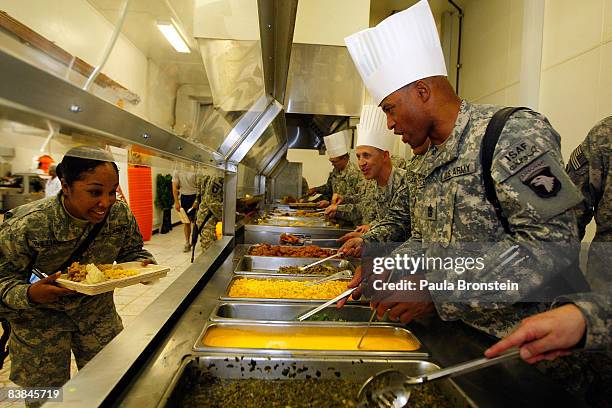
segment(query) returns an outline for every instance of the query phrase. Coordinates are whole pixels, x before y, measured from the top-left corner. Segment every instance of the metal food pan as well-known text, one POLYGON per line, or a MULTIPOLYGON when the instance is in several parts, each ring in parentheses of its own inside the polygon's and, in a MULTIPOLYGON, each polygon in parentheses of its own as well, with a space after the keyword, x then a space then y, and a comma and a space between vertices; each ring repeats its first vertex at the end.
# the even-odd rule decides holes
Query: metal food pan
MULTIPOLYGON (((323 358, 302 356, 298 357, 250 355, 228 353, 202 356, 189 356, 182 363, 161 401, 159 406, 170 407, 184 406, 184 395, 193 391, 194 384, 205 375, 217 380, 246 380, 250 379, 273 380, 284 380, 289 384, 293 380, 343 380, 356 382, 358 389, 370 376, 387 369, 396 369, 409 376, 416 377, 438 370, 439 366, 427 361, 411 359, 396 359, 329 357, 323 358)), ((436 381, 436 389, 448 399, 453 407, 462 408, 477 408, 476 404, 465 395, 452 379, 436 381)), ((307 386, 301 392, 308 398, 310 390, 307 386)), ((217 406, 223 406, 226 401, 216 401, 217 406)))
POLYGON ((259 225, 292 226, 300 227, 327 227, 336 225, 337 224, 322 217, 279 216, 273 215, 275 216, 267 216, 263 217, 257 221, 258 226, 259 225))
POLYGON ((351 333, 355 338, 355 345, 367 327, 367 323, 355 324, 348 326, 335 324, 334 322, 329 322, 315 326, 298 322, 270 323, 238 322, 208 322, 194 345, 194 351, 210 353, 220 352, 225 353, 241 353, 275 355, 301 355, 324 356, 396 357, 426 359, 428 354, 418 339, 407 329, 394 325, 379 325, 370 327, 369 332, 371 336, 375 330, 382 332, 386 336, 393 336, 416 343, 416 349, 411 351, 391 350, 373 351, 352 349, 342 350, 292 349, 257 348, 240 347, 212 346, 204 344, 206 336, 211 330, 220 328, 249 331, 268 335, 272 338, 279 335, 303 335, 316 331, 317 336, 328 335, 331 339, 340 329, 351 333))
POLYGON ((322 212, 320 215, 314 216, 309 216, 287 215, 270 215, 265 218, 275 221, 307 221, 311 220, 320 221, 326 221, 322 212))
MULTIPOLYGON (((222 302, 217 305, 210 317, 211 321, 218 322, 252 321, 265 322, 295 322, 297 317, 307 312, 315 306, 311 304, 288 304, 268 303, 246 302, 222 302)), ((324 314, 337 324, 350 324, 367 322, 372 312, 368 305, 353 305, 346 305, 339 309, 332 307, 326 308, 314 316, 324 314), (334 321, 338 319, 342 321, 334 321)), ((395 324, 386 319, 382 321, 373 321, 372 324, 395 324)), ((329 321, 306 321, 303 323, 320 324, 329 324, 329 321)))
MULTIPOLYGON (((321 258, 277 257, 244 255, 239 261, 235 269, 236 272, 250 272, 260 274, 276 274, 279 270, 280 267, 295 266, 304 266, 315 262, 321 258)), ((336 259, 332 259, 325 262, 325 264, 338 268, 340 267, 342 260, 336 259)), ((353 265, 349 263, 349 269, 354 270, 353 265)), ((279 274, 285 276, 292 276, 289 274, 279 274)), ((316 276, 312 274, 304 274, 302 275, 316 276)))
MULTIPOLYGON (((321 278, 315 276, 277 275, 268 275, 260 274, 256 276, 247 276, 235 275, 229 283, 224 293, 219 299, 223 301, 240 301, 263 302, 272 302, 277 303, 281 302, 286 303, 311 303, 319 304, 331 299, 332 298, 324 299, 308 299, 298 298, 294 299, 288 298, 247 298, 229 297, 229 291, 231 286, 236 280, 244 278, 255 279, 269 279, 293 281, 313 281, 321 278)), ((350 280, 342 280, 348 283, 350 280)))
MULTIPOLYGON (((322 259, 323 258, 301 257, 289 257, 269 256, 251 255, 250 253, 252 249, 260 245, 258 244, 254 244, 256 245, 250 245, 247 249, 245 253, 246 255, 244 256, 250 256, 254 257, 258 256, 268 258, 299 258, 304 259, 311 260, 311 262, 307 262, 306 264, 322 259)), ((327 250, 331 250, 331 254, 335 254, 337 252, 337 248, 331 248, 321 247, 321 249, 327 250)), ((282 247, 286 248, 290 248, 294 249, 299 247, 288 245, 283 245, 273 244, 273 245, 282 247)))

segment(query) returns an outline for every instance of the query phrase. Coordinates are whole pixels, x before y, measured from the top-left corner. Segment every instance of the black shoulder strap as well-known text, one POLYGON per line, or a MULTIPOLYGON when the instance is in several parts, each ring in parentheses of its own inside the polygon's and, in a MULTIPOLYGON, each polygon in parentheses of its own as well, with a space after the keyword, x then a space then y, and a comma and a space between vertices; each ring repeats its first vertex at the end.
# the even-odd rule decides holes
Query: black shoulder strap
POLYGON ((508 220, 504 215, 495 190, 494 183, 491 173, 492 164, 495 148, 505 124, 511 115, 517 111, 522 110, 526 110, 529 108, 521 107, 507 107, 498 111, 494 114, 487 127, 481 143, 480 158, 482 167, 485 192, 487 200, 492 204, 495 210, 497 217, 500 221, 506 233, 513 234, 509 226, 508 220))
POLYGON ((71 255, 61 266, 58 270, 62 271, 66 270, 72 263, 78 261, 83 254, 95 239, 105 224, 108 217, 109 211, 103 221, 95 225, 84 240, 71 255))

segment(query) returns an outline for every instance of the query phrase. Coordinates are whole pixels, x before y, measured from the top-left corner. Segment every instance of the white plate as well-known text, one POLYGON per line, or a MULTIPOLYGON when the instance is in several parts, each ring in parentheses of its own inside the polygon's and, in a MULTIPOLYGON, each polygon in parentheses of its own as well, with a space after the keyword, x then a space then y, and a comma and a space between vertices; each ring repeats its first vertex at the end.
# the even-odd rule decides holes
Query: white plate
POLYGON ((63 274, 55 281, 61 286, 75 291, 81 293, 89 295, 96 295, 102 293, 111 291, 118 288, 134 285, 139 283, 146 282, 165 277, 170 269, 170 267, 152 264, 143 267, 141 262, 128 262, 116 264, 124 269, 136 270, 140 273, 136 275, 118 279, 114 279, 95 284, 88 284, 84 282, 76 282, 66 279, 67 275, 63 274))

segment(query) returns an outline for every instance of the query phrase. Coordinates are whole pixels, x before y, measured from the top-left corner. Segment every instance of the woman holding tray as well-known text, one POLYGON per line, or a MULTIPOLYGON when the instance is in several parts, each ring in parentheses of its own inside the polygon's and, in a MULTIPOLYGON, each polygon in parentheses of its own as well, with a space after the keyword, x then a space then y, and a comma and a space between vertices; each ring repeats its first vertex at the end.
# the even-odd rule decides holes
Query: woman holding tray
MULTIPOLYGON (((115 201, 118 185, 118 169, 111 154, 104 149, 82 145, 68 151, 57 169, 63 188, 58 195, 17 207, 9 212, 0 226, 0 316, 8 320, 13 328, 9 343, 11 363, 10 379, 22 387, 60 387, 70 379, 71 350, 80 369, 122 330, 122 322, 114 307, 113 291, 90 297, 55 285, 55 281, 64 269, 73 262, 101 264, 141 261, 145 263, 154 262, 153 256, 143 248, 143 239, 133 214, 125 202, 115 201), (31 272, 35 269, 50 276, 32 283, 31 272)), ((39 404, 27 403, 32 407, 39 404)))

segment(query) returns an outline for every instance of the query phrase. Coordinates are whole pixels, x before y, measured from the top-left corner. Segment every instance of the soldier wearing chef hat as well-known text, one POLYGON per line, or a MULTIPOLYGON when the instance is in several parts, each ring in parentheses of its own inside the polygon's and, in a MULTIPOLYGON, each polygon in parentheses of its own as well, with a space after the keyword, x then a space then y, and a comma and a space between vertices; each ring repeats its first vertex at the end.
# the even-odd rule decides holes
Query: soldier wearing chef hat
POLYGON ((406 183, 407 179, 405 170, 393 166, 390 154, 395 144, 396 136, 386 128, 386 119, 384 113, 377 107, 373 105, 364 105, 360 117, 360 122, 357 126, 358 136, 356 147, 356 152, 359 167, 365 179, 358 193, 339 197, 339 204, 333 204, 326 209, 326 215, 337 218, 350 221, 359 226, 355 231, 345 235, 339 240, 344 241, 366 232, 378 220, 382 220, 391 206, 404 212, 405 228, 393 232, 400 235, 386 238, 393 241, 401 241, 406 240, 410 231, 409 192, 406 183))
POLYGON ((323 198, 319 203, 319 207, 323 208, 329 206, 331 198, 335 194, 345 195, 356 191, 361 180, 361 175, 355 164, 350 162, 349 149, 348 151, 347 140, 349 133, 347 129, 324 137, 324 141, 330 161, 334 169, 329 175, 326 184, 309 189, 308 194, 311 195, 317 193, 322 194, 323 198))
MULTIPOLYGON (((437 311, 443 320, 462 320, 472 326, 499 337, 507 333, 523 318, 547 307, 546 303, 518 303, 524 294, 538 293, 546 280, 557 288, 568 289, 568 280, 583 289, 579 270, 567 268, 575 259, 576 251, 568 250, 552 253, 545 241, 567 244, 565 248, 577 242, 576 219, 571 209, 582 198, 563 170, 559 136, 544 116, 527 109, 512 112, 506 123, 497 122, 502 130, 498 142, 492 144, 494 151, 481 152, 481 146, 487 127, 500 107, 473 104, 458 97, 447 80, 445 65, 435 22, 427 1, 422 0, 411 8, 391 16, 375 27, 353 34, 345 39, 350 54, 368 90, 387 117, 387 126, 414 148, 430 140, 431 145, 417 171, 422 181, 417 193, 415 213, 419 236, 408 240, 390 255, 421 256, 423 248, 441 250, 466 243, 488 242, 485 268, 460 275, 451 270, 426 271, 428 279, 436 282, 444 280, 456 284, 459 278, 486 284, 493 279, 521 283, 518 293, 502 292, 497 300, 484 303, 480 299, 487 294, 479 292, 431 292, 430 301, 379 304, 379 317, 389 308, 391 317, 407 322, 419 316, 437 311), (487 196, 481 155, 493 157, 490 170, 492 193, 487 196), (504 255, 512 248, 517 249, 524 260, 511 268, 503 268, 504 255)), ((392 207, 385 218, 361 237, 348 240, 340 250, 349 254, 360 254, 364 243, 370 244, 405 228, 405 213, 392 207)), ((362 274, 357 274, 351 285, 358 286, 362 274)))

